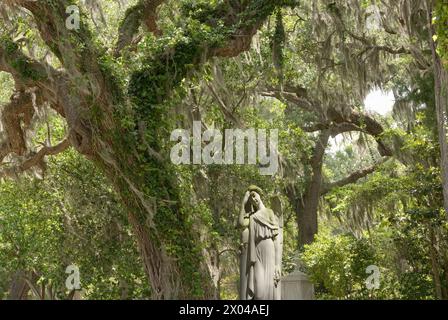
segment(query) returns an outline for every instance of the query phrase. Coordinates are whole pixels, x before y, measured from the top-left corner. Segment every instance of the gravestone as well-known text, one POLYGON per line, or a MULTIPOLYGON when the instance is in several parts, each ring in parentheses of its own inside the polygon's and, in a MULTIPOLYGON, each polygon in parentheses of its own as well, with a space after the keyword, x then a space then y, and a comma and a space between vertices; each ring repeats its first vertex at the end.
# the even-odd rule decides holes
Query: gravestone
POLYGON ((282 296, 281 294, 282 300, 314 300, 314 286, 308 278, 306 274, 298 270, 296 270, 281 279, 282 296))

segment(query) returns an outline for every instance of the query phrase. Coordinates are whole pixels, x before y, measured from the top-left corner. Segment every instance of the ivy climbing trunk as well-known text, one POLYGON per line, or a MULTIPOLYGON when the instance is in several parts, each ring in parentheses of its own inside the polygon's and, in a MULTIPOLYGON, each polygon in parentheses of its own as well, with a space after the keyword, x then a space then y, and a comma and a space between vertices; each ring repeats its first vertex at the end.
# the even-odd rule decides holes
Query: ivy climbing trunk
MULTIPOLYGON (((27 90, 34 93, 38 102, 45 102, 67 121, 68 137, 57 146, 43 148, 23 166, 22 171, 40 164, 45 156, 57 154, 70 146, 96 164, 110 180, 123 201, 141 253, 141 258, 155 299, 188 298, 213 298, 213 282, 206 265, 199 238, 191 218, 182 210, 176 174, 169 160, 166 145, 171 132, 169 101, 174 91, 207 60, 213 57, 234 57, 250 48, 251 40, 268 16, 278 8, 285 6, 295 6, 294 2, 283 0, 220 1, 204 7, 202 3, 182 6, 186 25, 173 33, 171 41, 154 41, 155 47, 140 48, 142 58, 140 66, 128 74, 117 74, 122 62, 116 59, 138 33, 142 22, 157 35, 156 10, 164 1, 139 0, 136 5, 127 10, 119 30, 119 40, 113 54, 97 40, 81 14, 79 28, 73 30, 66 27, 67 8, 75 3, 71 0, 43 1, 11 0, 8 5, 24 9, 34 17, 34 22, 41 39, 57 61, 58 69, 44 61, 38 61, 30 57, 8 36, 0 36, 0 70, 10 73, 14 79, 18 97, 12 101, 11 109, 26 113, 29 99, 23 99, 27 90)), ((13 113, 7 126, 8 139, 0 149, 0 160, 14 152, 26 157, 26 145, 21 143, 24 133, 17 116, 13 113)))
MULTIPOLYGON (((95 155, 95 161, 110 179, 121 197, 124 205, 127 209, 129 222, 136 238, 145 272, 148 278, 153 299, 208 299, 214 296, 214 286, 203 256, 198 234, 194 230, 194 226, 187 215, 182 212, 176 177, 170 163, 148 153, 145 149, 139 150, 138 146, 141 142, 132 132, 125 129, 116 131, 120 128, 119 117, 111 115, 110 119, 116 119, 117 123, 111 126, 112 130, 107 130, 104 126, 100 126, 102 134, 109 131, 109 135, 100 137, 102 142, 109 141, 108 145, 102 144, 102 150, 95 155)), ((162 152, 159 139, 152 139, 150 149, 159 156, 162 152)), ((159 126, 153 126, 146 129, 153 137, 158 136, 159 126)), ((152 113, 154 119, 162 113, 152 113)), ((162 118, 155 121, 163 124, 162 118)), ((103 118, 106 112, 102 112, 103 118)))

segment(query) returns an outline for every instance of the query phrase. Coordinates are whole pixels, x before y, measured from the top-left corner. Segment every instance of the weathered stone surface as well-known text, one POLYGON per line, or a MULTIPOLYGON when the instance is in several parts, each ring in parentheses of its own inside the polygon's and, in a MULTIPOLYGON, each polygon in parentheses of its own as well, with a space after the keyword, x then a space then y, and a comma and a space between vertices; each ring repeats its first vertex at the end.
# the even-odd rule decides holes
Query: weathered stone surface
POLYGON ((242 230, 240 264, 240 299, 245 300, 279 300, 281 297, 281 284, 280 286, 282 262, 283 230, 282 218, 277 217, 273 210, 266 208, 261 199, 262 190, 255 186, 250 186, 247 191, 242 203, 239 219, 239 223, 242 230))
POLYGON ((282 296, 282 300, 314 300, 314 286, 309 280, 306 274, 297 270, 287 275, 281 279, 282 296))

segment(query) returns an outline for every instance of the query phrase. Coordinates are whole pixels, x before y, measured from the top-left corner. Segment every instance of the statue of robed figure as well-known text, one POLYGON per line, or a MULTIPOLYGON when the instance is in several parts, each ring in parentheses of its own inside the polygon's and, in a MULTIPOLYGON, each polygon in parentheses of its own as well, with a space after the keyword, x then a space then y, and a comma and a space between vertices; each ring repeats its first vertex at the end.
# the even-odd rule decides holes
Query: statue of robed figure
POLYGON ((280 280, 281 274, 282 246, 283 239, 281 218, 277 217, 271 209, 265 207, 261 199, 262 190, 254 185, 248 188, 243 201, 239 219, 239 225, 243 228, 241 242, 240 269, 240 299, 245 300, 279 300, 281 296, 280 280))

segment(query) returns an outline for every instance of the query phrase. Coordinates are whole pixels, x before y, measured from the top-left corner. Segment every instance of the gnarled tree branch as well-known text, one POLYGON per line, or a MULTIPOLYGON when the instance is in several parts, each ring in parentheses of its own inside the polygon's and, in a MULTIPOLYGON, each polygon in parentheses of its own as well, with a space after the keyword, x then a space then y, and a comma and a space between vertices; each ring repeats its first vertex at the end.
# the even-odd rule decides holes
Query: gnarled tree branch
POLYGON ((157 20, 156 9, 166 0, 140 0, 137 4, 127 10, 119 28, 119 34, 115 49, 115 57, 119 56, 122 49, 133 42, 138 30, 143 23, 150 32, 159 37, 162 33, 157 24, 157 20))
POLYGON ((65 139, 58 144, 54 146, 45 146, 43 147, 36 153, 31 157, 25 161, 24 161, 20 167, 21 170, 24 171, 29 169, 32 167, 37 165, 43 161, 44 157, 51 155, 56 155, 66 150, 70 145, 69 139, 65 139))
MULTIPOLYGON (((322 122, 334 127, 333 132, 330 133, 333 136, 343 132, 352 131, 361 131, 373 136, 378 144, 378 150, 382 156, 391 156, 392 152, 383 141, 382 134, 384 130, 382 126, 378 121, 368 114, 359 112, 353 108, 347 108, 342 112, 331 105, 325 108, 303 97, 303 88, 301 88, 300 93, 290 92, 283 92, 279 90, 273 90, 261 93, 262 95, 274 97, 284 102, 289 102, 306 111, 317 114, 321 119, 325 119, 322 122)), ((309 130, 313 130, 316 128, 312 128, 309 130)))
POLYGON ((389 157, 384 157, 378 162, 373 165, 356 171, 351 173, 351 174, 341 180, 326 184, 325 183, 321 190, 321 195, 325 195, 326 194, 335 188, 343 187, 344 186, 350 184, 355 183, 360 179, 372 173, 382 164, 389 159, 387 158, 389 157))
POLYGON ((0 157, 0 163, 9 153, 14 153, 19 156, 23 156, 26 151, 25 133, 22 127, 22 121, 25 128, 29 127, 32 118, 34 114, 33 99, 32 94, 28 92, 17 92, 11 97, 11 101, 1 109, 1 120, 5 134, 6 134, 5 140, 1 142, 0 157))
POLYGON ((41 62, 39 62, 29 57, 22 52, 17 44, 9 38, 3 35, 0 39, 0 70, 11 74, 16 82, 16 87, 24 88, 37 86, 42 83, 41 80, 46 80, 57 72, 50 66, 41 62))
POLYGON ((31 58, 22 52, 17 44, 7 37, 4 36, 0 38, 0 70, 11 74, 15 82, 15 89, 22 92, 32 90, 39 100, 44 100, 48 102, 52 108, 62 116, 65 117, 65 113, 62 105, 58 102, 58 98, 56 92, 58 91, 57 87, 63 85, 67 77, 63 72, 56 70, 48 64, 42 61, 38 61, 31 58))
POLYGON ((0 178, 5 177, 10 177, 26 171, 34 167, 44 168, 44 162, 45 156, 56 155, 64 151, 70 147, 70 143, 68 139, 65 139, 58 144, 54 146, 45 146, 41 148, 38 152, 33 154, 28 158, 18 165, 13 166, 0 171, 0 178))

